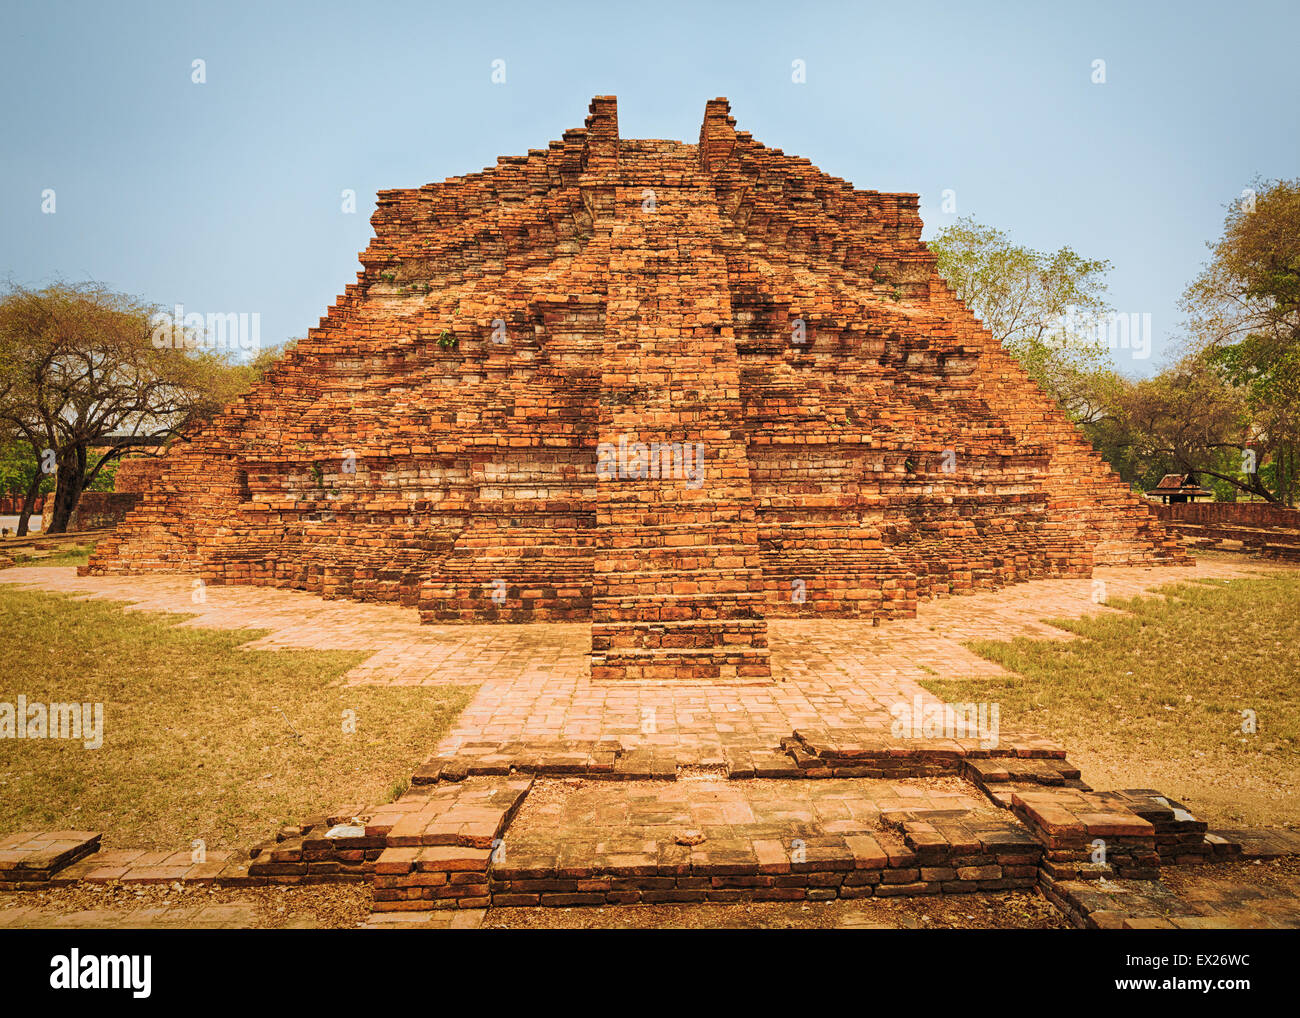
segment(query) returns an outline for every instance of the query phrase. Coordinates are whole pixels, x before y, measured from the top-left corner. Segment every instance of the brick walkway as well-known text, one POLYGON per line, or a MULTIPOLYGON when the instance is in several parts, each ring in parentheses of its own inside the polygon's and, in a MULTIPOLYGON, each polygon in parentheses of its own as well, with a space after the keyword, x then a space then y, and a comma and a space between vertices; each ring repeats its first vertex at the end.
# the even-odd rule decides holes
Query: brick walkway
MULTIPOLYGON (((1291 567, 1237 558, 1208 557, 1192 568, 1099 569, 1094 580, 1052 580, 922 604, 918 618, 879 625, 843 620, 769 620, 774 681, 712 684, 593 682, 587 664, 587 624, 422 626, 414 612, 265 588, 209 587, 196 605, 187 576, 77 577, 70 567, 0 571, 0 581, 90 598, 129 602, 130 609, 192 614, 179 625, 266 631, 246 647, 363 650, 371 655, 340 680, 347 684, 481 683, 476 696, 400 800, 386 806, 343 810, 366 818, 330 844, 339 858, 357 856, 350 879, 375 881, 371 928, 472 928, 488 924, 499 906, 775 902, 968 893, 1015 893, 1049 874, 1057 881, 1050 896, 1075 925, 1192 926, 1297 925, 1300 913, 1293 867, 1297 839, 1253 850, 1283 860, 1266 896, 1251 890, 1251 869, 1207 869, 1174 889, 1159 881, 1157 861, 1170 871, 1202 843, 1204 826, 1182 833, 1179 810, 1081 789, 1077 771, 1033 736, 1001 734, 1002 756, 935 763, 957 743, 935 738, 906 748, 905 768, 895 772, 876 744, 888 735, 891 704, 921 696, 925 677, 994 674, 1000 669, 960 646, 971 638, 1071 637, 1041 621, 1108 610, 1093 601, 1100 579, 1109 598, 1127 598, 1180 579, 1237 578, 1291 567), (1106 836, 1119 880, 1096 882, 1056 841, 1050 820, 1076 799, 1075 814, 1056 824, 1106 836), (546 760, 547 780, 506 771, 525 760, 546 760), (565 778, 577 760, 585 772, 624 780, 565 778)), ((0 900, 0 926, 233 927, 316 924, 309 912, 269 916, 246 900, 31 904, 31 890, 0 900)), ((61 857, 45 877, 49 888, 159 885, 149 867, 169 862, 130 850, 89 855, 58 840, 54 833, 35 847, 61 857)), ((271 845, 220 894, 248 893, 243 884, 306 880, 343 864, 310 856, 307 834, 271 845)), ((1219 858, 1212 846, 1252 849, 1250 831, 1237 839, 1207 838, 1197 859, 1219 858)), ((25 844, 11 878, 31 887, 36 848, 25 844)), ((851 914, 837 925, 877 925, 872 914, 851 914)))
POLYGON ((1021 636, 1070 638, 1040 620, 1107 610, 1094 602, 1095 580, 1103 581, 1107 598, 1126 598, 1177 580, 1240 577, 1287 567, 1238 558, 1208 556, 1192 567, 1097 569, 1095 579, 1038 580, 997 591, 922 603, 917 618, 873 625, 853 620, 769 619, 774 681, 745 684, 592 682, 588 671, 589 624, 427 626, 419 624, 415 610, 325 599, 307 593, 266 588, 208 586, 203 604, 191 600, 192 579, 184 576, 78 577, 73 568, 41 567, 0 571, 0 581, 86 597, 132 602, 131 609, 195 614, 184 626, 269 629, 247 647, 371 650, 373 654, 345 676, 344 683, 420 684, 481 683, 478 693, 434 753, 441 758, 487 754, 506 744, 547 747, 618 739, 626 749, 642 748, 669 755, 682 765, 722 765, 725 747, 770 750, 795 730, 889 728, 891 703, 935 700, 918 683, 929 675, 957 677, 999 673, 1002 669, 961 646, 964 640, 1021 636))

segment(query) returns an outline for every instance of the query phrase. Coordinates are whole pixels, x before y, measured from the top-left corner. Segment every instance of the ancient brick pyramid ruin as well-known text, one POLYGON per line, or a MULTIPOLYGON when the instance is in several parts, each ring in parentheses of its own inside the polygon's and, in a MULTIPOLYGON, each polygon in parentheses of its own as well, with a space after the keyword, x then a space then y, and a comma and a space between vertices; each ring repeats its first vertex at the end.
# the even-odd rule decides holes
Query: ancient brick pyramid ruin
POLYGON ((922 240, 917 195, 861 191, 737 130, 725 98, 707 102, 698 144, 619 138, 616 98, 596 97, 584 128, 476 174, 380 194, 362 270, 318 326, 255 389, 168 452, 161 480, 84 568, 90 572, 193 571, 209 583, 261 584, 415 606, 427 623, 591 621, 593 679, 762 679, 769 676, 767 616, 899 617, 913 615, 918 600, 1039 577, 1088 576, 1094 565, 1186 561, 1179 545, 946 286, 922 240))

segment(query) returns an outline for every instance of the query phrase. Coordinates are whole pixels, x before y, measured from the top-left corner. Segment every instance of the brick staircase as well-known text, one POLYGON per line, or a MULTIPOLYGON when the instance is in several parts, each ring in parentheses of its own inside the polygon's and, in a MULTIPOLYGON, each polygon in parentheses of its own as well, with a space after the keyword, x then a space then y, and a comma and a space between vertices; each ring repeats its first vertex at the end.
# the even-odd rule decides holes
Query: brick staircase
POLYGON ((593 573, 592 679, 765 679, 770 677, 759 548, 756 532, 725 265, 711 246, 721 230, 714 197, 691 146, 658 142, 620 145, 619 164, 611 182, 617 214, 591 246, 608 246, 607 318, 598 437, 603 449, 617 452, 616 470, 599 478, 595 519, 600 536, 593 573), (627 462, 627 448, 650 448, 654 463, 627 462), (668 454, 654 457, 653 449, 667 445, 668 454))

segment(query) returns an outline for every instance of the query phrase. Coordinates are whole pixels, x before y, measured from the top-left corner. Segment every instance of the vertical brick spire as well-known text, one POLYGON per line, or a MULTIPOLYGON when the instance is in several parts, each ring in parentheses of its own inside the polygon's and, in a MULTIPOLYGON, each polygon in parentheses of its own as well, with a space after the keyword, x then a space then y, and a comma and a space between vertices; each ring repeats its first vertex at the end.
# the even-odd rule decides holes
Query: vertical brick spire
POLYGON ((588 115, 585 120, 588 158, 587 169, 592 172, 617 166, 619 143, 617 100, 616 96, 596 96, 590 102, 588 115))
POLYGON ((731 157, 736 141, 735 120, 730 114, 730 108, 728 100, 722 96, 706 102, 705 113, 699 136, 699 151, 701 167, 705 173, 713 173, 731 157))

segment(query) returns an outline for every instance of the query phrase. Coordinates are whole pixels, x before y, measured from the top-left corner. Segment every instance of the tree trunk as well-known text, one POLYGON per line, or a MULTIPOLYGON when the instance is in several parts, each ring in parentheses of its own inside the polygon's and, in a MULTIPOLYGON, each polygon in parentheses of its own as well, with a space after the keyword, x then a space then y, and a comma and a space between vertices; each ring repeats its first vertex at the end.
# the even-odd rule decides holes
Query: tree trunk
POLYGON ((20 513, 16 536, 21 537, 27 536, 29 529, 29 523, 34 507, 35 500, 38 494, 43 474, 36 470, 25 494, 23 506, 20 513))
POLYGON ((80 497, 85 476, 86 454, 82 446, 66 449, 64 456, 59 459, 56 477, 56 489, 54 495, 54 504, 48 533, 53 534, 65 533, 80 497))

